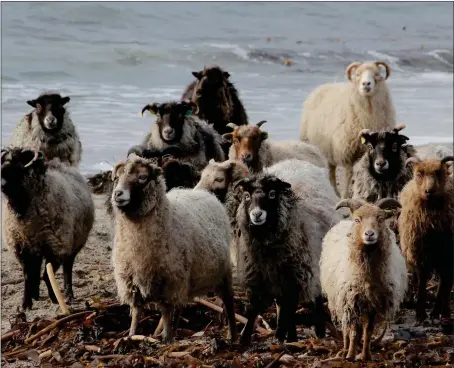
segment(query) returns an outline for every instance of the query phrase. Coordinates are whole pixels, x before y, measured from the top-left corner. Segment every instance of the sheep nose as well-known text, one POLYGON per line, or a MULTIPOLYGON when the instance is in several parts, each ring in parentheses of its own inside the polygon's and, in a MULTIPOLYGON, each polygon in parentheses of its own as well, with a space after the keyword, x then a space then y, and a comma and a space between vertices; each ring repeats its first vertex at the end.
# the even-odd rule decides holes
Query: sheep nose
POLYGON ((163 129, 163 132, 167 134, 172 134, 174 130, 174 129, 170 127, 167 127, 163 129))
POLYGON ((371 237, 374 235, 374 231, 370 230, 369 230, 365 232, 365 236, 370 238, 371 237))
POLYGON ((370 81, 366 81, 361 83, 363 84, 361 85, 365 86, 370 87, 371 83, 370 81))
POLYGON ((386 162, 383 160, 378 160, 380 161, 376 161, 376 165, 380 167, 381 167, 385 166, 386 162))
POLYGON ((243 162, 247 163, 251 162, 252 158, 252 155, 249 153, 244 153, 242 156, 242 158, 243 162))
POLYGON ((121 197, 124 193, 123 190, 115 190, 114 194, 115 198, 121 197))
POLYGON ((262 211, 258 210, 254 212, 252 212, 252 214, 255 220, 256 218, 256 220, 259 219, 262 215, 262 211))

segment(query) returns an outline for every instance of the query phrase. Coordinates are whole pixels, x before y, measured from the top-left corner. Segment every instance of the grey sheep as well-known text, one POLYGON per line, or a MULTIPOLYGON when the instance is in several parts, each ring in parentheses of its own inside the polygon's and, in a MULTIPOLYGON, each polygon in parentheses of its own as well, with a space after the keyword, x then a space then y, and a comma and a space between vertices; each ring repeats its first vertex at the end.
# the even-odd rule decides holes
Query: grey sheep
POLYGON ((112 196, 114 212, 115 229, 113 255, 114 274, 120 300, 131 307, 132 318, 129 335, 135 335, 139 317, 145 303, 152 302, 157 303, 162 312, 163 328, 162 336, 165 342, 172 342, 174 338, 174 327, 171 322, 178 319, 179 307, 191 302, 194 297, 201 296, 212 291, 217 291, 223 300, 229 323, 229 336, 233 341, 236 337, 232 282, 232 275, 229 251, 229 243, 232 237, 228 218, 225 209, 215 196, 205 191, 188 189, 174 189, 167 193, 162 170, 149 160, 133 155, 128 160, 117 163, 113 169, 112 176, 116 183, 112 196))
POLYGON ((201 120, 197 116, 193 115, 196 105, 192 102, 180 101, 182 102, 155 103, 145 106, 142 110, 142 115, 146 110, 157 116, 157 120, 153 123, 151 132, 146 136, 145 148, 162 150, 171 146, 176 146, 181 149, 185 161, 192 164, 196 169, 201 170, 205 167, 210 159, 218 161, 224 161, 225 155, 221 145, 224 139, 216 132, 212 126, 201 120))
MULTIPOLYGON (((51 263, 55 273, 63 263, 65 295, 69 300, 73 298, 72 281, 72 270, 75 258, 86 242, 94 221, 94 206, 91 194, 84 178, 76 168, 67 166, 55 159, 45 162, 42 154, 20 148, 10 148, 2 150, 1 161, 2 191, 5 197, 3 204, 3 238, 10 250, 14 252, 23 269, 24 275, 24 293, 22 307, 26 309, 32 307, 32 299, 38 300, 39 296, 40 272, 43 259, 47 263, 51 263)), ((57 303, 46 270, 43 276, 52 302, 57 303)))
POLYGON ((32 112, 24 116, 13 132, 8 144, 9 147, 18 147, 41 151, 47 161, 55 158, 59 158, 61 162, 67 165, 78 167, 81 161, 82 147, 79 136, 67 110, 65 106, 70 100, 69 96, 63 97, 56 93, 43 93, 37 99, 26 102, 35 109, 32 112))

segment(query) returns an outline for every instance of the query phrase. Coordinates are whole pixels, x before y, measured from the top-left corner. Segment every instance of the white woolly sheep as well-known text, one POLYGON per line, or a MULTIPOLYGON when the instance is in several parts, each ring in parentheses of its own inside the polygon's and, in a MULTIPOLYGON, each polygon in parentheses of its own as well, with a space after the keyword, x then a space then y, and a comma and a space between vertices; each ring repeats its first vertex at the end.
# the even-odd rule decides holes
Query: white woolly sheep
POLYGON ((281 161, 294 158, 306 161, 318 167, 327 167, 326 160, 318 148, 312 145, 303 142, 295 141, 285 141, 271 142, 267 141, 268 135, 267 131, 263 131, 259 128, 267 121, 262 121, 254 125, 247 125, 237 126, 231 122, 227 126, 233 128, 233 132, 224 134, 223 138, 231 142, 232 144, 229 151, 229 160, 240 160, 247 165, 251 172, 258 173, 264 168, 281 161))
POLYGON ((229 323, 229 335, 233 342, 236 334, 229 243, 232 237, 228 218, 224 208, 214 195, 202 190, 174 189, 167 193, 161 169, 148 160, 134 155, 127 160, 117 163, 113 169, 112 176, 116 183, 112 196, 112 202, 115 214, 115 230, 113 254, 114 274, 121 303, 130 304, 132 317, 130 335, 135 335, 139 316, 145 302, 156 302, 161 309, 163 324, 163 340, 170 343, 173 339, 175 332, 171 322, 178 319, 174 312, 197 296, 201 296, 211 291, 219 292, 225 306, 229 323))
MULTIPOLYGON (((32 299, 38 300, 39 296, 40 274, 43 257, 46 263, 50 262, 55 272, 63 264, 65 294, 69 301, 73 298, 72 281, 72 269, 75 258, 86 242, 94 221, 94 206, 91 194, 83 176, 79 173, 77 168, 66 166, 56 159, 45 162, 42 154, 20 148, 2 149, 1 160, 2 191, 6 199, 3 203, 3 238, 10 250, 14 252, 23 269, 24 275, 24 293, 22 307, 26 309, 32 307, 32 299)), ((50 299, 55 303, 57 302, 46 271, 44 272, 43 278, 48 289, 50 299)))
POLYGON ((394 128, 396 124, 395 119, 395 110, 386 81, 390 74, 390 68, 388 64, 381 62, 365 63, 355 62, 349 65, 346 72, 349 83, 333 83, 322 85, 311 92, 304 103, 301 124, 300 139, 318 147, 326 157, 328 161, 330 180, 337 194, 340 195, 336 185, 336 166, 345 166, 345 186, 342 194, 342 198, 348 197, 353 171, 353 166, 365 150, 357 138, 362 129, 369 129, 373 131, 379 131, 394 128), (380 66, 384 66, 386 70, 386 77, 381 76, 380 66))
POLYGON ((320 255, 322 239, 331 226, 341 219, 334 211, 327 210, 327 205, 335 203, 336 197, 325 172, 326 184, 320 184, 324 178, 319 176, 323 170, 309 163, 294 159, 282 162, 260 174, 252 175, 237 182, 236 187, 242 194, 242 199, 237 211, 237 225, 241 233, 238 240, 238 273, 248 291, 250 303, 247 313, 248 322, 243 331, 241 341, 244 345, 249 343, 254 322, 258 314, 262 312, 275 297, 279 307, 276 337, 282 342, 287 336, 287 341, 296 340, 295 313, 298 302, 315 306, 315 329, 318 336, 323 337, 325 333, 318 262, 320 255), (323 190, 328 185, 328 191, 323 190))
POLYGON ((413 179, 406 184, 399 197, 403 207, 398 220, 398 226, 400 237, 400 246, 412 274, 416 274, 418 281, 416 316, 418 322, 423 322, 426 318, 425 304, 426 282, 433 271, 440 277, 436 300, 431 313, 432 318, 450 318, 450 296, 453 283, 454 248, 454 193, 453 180, 448 171, 448 162, 454 161, 454 156, 447 156, 441 159, 432 158, 421 161, 415 157, 409 158, 406 164, 413 164, 413 179))
POLYGON ((44 93, 39 96, 36 100, 27 101, 28 104, 34 108, 32 112, 24 116, 20 123, 15 128, 8 144, 9 147, 18 147, 41 151, 47 161, 55 158, 59 158, 61 162, 70 166, 74 166, 78 167, 81 159, 82 151, 82 147, 79 136, 67 110, 64 105, 70 101, 70 97, 61 97, 60 94, 44 93))
POLYGON ((172 146, 180 148, 183 153, 182 158, 186 162, 190 163, 198 170, 202 170, 211 158, 221 162, 225 160, 225 155, 221 145, 223 141, 222 137, 214 130, 213 126, 206 123, 193 114, 197 107, 193 102, 181 101, 147 105, 142 110, 142 115, 146 110, 153 114, 157 115, 157 120, 153 123, 151 132, 147 136, 146 148, 162 150, 172 146))
POLYGON ((372 205, 360 199, 344 199, 337 204, 336 209, 348 207, 352 214, 352 219, 343 220, 329 231, 324 238, 320 264, 320 276, 323 293, 327 296, 329 309, 334 320, 342 325, 344 347, 342 352, 349 361, 355 359, 356 347, 359 342, 361 327, 363 334, 363 345, 360 360, 371 360, 370 344, 374 326, 382 321, 388 321, 393 318, 403 300, 407 285, 407 271, 404 259, 396 243, 396 237, 385 221, 386 218, 393 215, 392 207, 401 207, 395 199, 385 198, 372 205))

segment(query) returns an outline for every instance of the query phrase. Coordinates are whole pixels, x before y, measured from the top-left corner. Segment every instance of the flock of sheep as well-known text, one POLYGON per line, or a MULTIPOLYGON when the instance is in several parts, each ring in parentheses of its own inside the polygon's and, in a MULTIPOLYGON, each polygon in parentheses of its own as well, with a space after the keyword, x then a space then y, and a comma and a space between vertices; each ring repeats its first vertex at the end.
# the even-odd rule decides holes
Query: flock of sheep
MULTIPOLYGON (((131 307, 130 335, 135 335, 144 304, 152 302, 159 306, 163 316, 156 331, 166 343, 173 341, 181 307, 199 296, 216 291, 223 302, 229 325, 228 336, 235 342, 236 336, 233 283, 241 285, 246 289, 249 302, 240 342, 244 345, 250 344, 256 318, 275 301, 277 305, 277 327, 274 336, 281 342, 298 340, 294 314, 301 303, 311 310, 317 337, 325 337, 325 328, 332 320, 342 328, 344 347, 340 356, 354 360, 362 333, 362 350, 358 359, 370 360, 371 335, 378 323, 391 321, 405 299, 411 298, 416 287, 416 316, 418 323, 425 320, 426 281, 434 271, 440 282, 431 318, 450 318, 450 294, 453 282, 454 199, 452 169, 452 150, 430 145, 420 149, 408 144, 409 138, 401 134, 404 125, 396 125, 394 107, 386 81, 390 75, 390 67, 384 62, 354 62, 346 70, 348 82, 322 85, 313 91, 304 102, 300 140, 274 142, 262 128, 264 121, 251 125, 228 72, 214 65, 193 74, 195 79, 185 90, 181 100, 146 105, 144 109, 157 117, 141 144, 130 148, 126 159, 119 162, 109 171, 86 181, 78 170, 82 149, 81 142, 65 106, 71 98, 45 92, 35 100, 26 101, 34 110, 23 117, 1 155, 3 206, 3 238, 24 269, 23 308, 32 308, 32 299, 38 299, 42 260, 51 263, 55 271, 63 264, 65 294, 69 301, 72 297, 72 269, 75 258, 85 243, 94 221, 94 206, 90 191, 106 193, 106 206, 112 225, 114 275, 120 300, 131 307), (345 180, 340 197, 336 181, 336 166, 345 167, 345 180), (327 298, 330 315, 322 305, 327 298)), ((52 302, 56 300, 45 270, 44 279, 52 302)))

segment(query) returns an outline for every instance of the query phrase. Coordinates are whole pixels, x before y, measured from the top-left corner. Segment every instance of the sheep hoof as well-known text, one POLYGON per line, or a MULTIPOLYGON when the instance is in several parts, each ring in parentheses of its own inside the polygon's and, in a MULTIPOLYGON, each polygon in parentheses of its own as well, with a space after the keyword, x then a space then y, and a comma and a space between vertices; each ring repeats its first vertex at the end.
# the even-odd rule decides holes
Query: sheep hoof
POLYGON ((72 291, 68 291, 70 292, 66 292, 65 295, 66 303, 70 304, 75 300, 74 295, 72 291))
POLYGON ((347 355, 347 351, 343 349, 341 350, 336 354, 335 358, 340 358, 345 359, 346 355, 347 355))
POLYGON ((24 299, 22 303, 22 311, 31 310, 32 308, 33 303, 30 297, 30 299, 26 298, 28 299, 24 299))
POLYGON ((366 352, 368 353, 362 353, 357 355, 356 357, 356 361, 361 361, 363 362, 372 360, 372 357, 370 352, 366 352))

